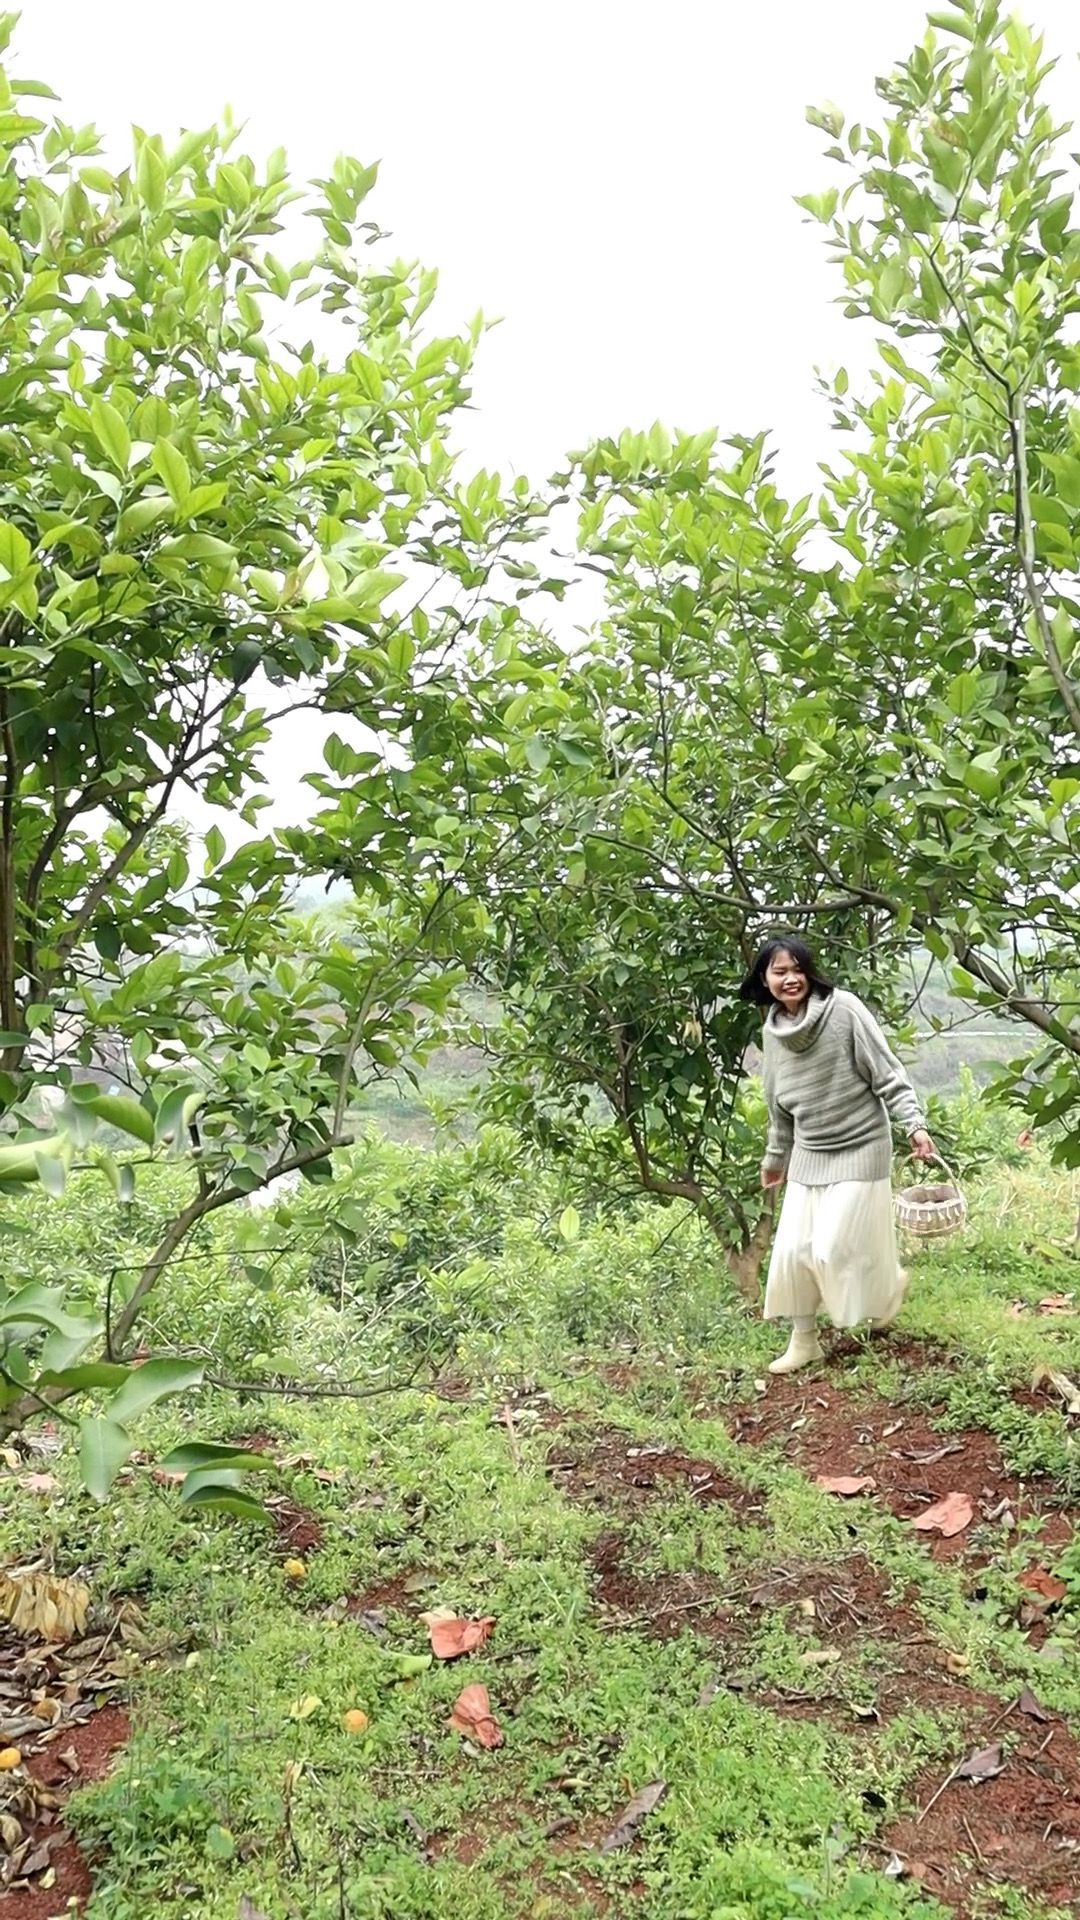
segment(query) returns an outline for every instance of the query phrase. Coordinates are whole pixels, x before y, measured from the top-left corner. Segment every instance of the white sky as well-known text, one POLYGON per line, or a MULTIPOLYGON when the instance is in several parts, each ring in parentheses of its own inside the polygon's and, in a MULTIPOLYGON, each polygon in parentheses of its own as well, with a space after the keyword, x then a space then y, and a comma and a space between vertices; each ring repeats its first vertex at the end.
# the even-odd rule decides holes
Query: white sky
MULTIPOLYGON (((369 208, 405 255, 441 269, 436 325, 449 331, 481 308, 504 321, 482 344, 472 413, 459 436, 470 461, 543 478, 572 446, 658 418, 677 427, 776 432, 786 485, 805 491, 828 447, 826 414, 813 389, 813 365, 865 367, 869 345, 833 303, 839 280, 792 197, 838 178, 803 116, 806 103, 833 98, 853 121, 880 117, 872 81, 907 54, 924 29, 926 7, 915 0, 481 0, 382 0, 307 0, 300 6, 269 0, 28 0, 14 44, 19 69, 51 83, 69 120, 98 122, 111 157, 125 158, 130 122, 164 133, 212 121, 228 101, 258 154, 283 143, 299 176, 325 171, 340 149, 383 165, 369 208)), ((1034 0, 1022 10, 1062 58, 1051 94, 1063 117, 1080 119, 1080 19, 1075 0, 1034 0)), ((278 818, 296 813, 297 792, 277 769, 278 818)))

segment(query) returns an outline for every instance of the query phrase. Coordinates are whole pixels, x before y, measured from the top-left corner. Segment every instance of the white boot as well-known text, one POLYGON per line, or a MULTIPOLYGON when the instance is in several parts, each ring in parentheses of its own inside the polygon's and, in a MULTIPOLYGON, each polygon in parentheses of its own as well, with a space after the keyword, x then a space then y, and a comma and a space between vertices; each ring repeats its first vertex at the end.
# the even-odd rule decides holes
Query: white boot
POLYGON ((793 1329, 788 1347, 784 1354, 770 1364, 769 1372, 774 1375, 784 1375, 792 1373, 824 1360, 825 1356, 815 1330, 802 1331, 793 1329))

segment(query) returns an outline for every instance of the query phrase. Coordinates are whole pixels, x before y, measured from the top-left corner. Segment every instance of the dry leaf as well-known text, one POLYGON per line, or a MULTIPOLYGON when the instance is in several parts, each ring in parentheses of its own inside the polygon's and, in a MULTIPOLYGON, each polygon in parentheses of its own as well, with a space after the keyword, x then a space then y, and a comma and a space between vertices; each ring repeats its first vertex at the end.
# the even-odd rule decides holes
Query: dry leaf
POLYGON ((1075 1310, 1073 1296, 1068 1294, 1056 1294, 1041 1298, 1038 1303, 1038 1311, 1045 1314, 1069 1314, 1075 1310))
POLYGON ((1070 1415, 1080 1414, 1080 1390, 1067 1375, 1041 1362, 1035 1369, 1032 1378, 1032 1388, 1036 1391, 1045 1386, 1050 1386, 1060 1395, 1070 1415))
POLYGON ((952 1440, 930 1451, 921 1453, 917 1450, 902 1450, 896 1457, 908 1458, 913 1464, 922 1465, 935 1464, 946 1457, 963 1451, 963 1443, 952 1440))
POLYGON ((871 1476, 858 1477, 817 1475, 814 1484, 824 1491, 844 1497, 851 1497, 876 1488, 876 1480, 871 1476))
POLYGON ((428 1628, 432 1652, 438 1659, 449 1660, 474 1651, 485 1643, 495 1623, 494 1616, 472 1619, 460 1618, 447 1609, 438 1608, 420 1616, 428 1628))
POLYGON ((600 1851, 605 1854, 628 1844, 634 1839, 642 1822, 661 1802, 667 1791, 667 1782, 659 1779, 646 1786, 628 1803, 615 1826, 601 1841, 600 1851))
POLYGON ((961 1677, 967 1675, 970 1670, 970 1661, 967 1655, 955 1651, 951 1651, 946 1654, 945 1665, 948 1672, 955 1677, 961 1677))
POLYGON ((1046 1723, 1053 1717, 1041 1704, 1029 1688, 1025 1686, 1022 1691, 1018 1703, 1018 1710, 1039 1722, 1046 1723))
POLYGON ((956 1771, 955 1778, 972 1781, 977 1784, 996 1777, 1004 1771, 1004 1763, 1000 1743, 977 1751, 964 1760, 956 1771))
POLYGON ((247 1895, 241 1895, 238 1910, 238 1920, 267 1920, 266 1914, 253 1903, 247 1895))
POLYGON ((84 1634, 90 1598, 89 1588, 79 1580, 51 1575, 37 1566, 18 1568, 9 1568, 0 1574, 0 1614, 17 1632, 54 1642, 65 1641, 80 1637, 84 1634))
POLYGON ((320 1710, 323 1704, 320 1698, 312 1694, 306 1694, 292 1703, 288 1710, 290 1719, 298 1722, 307 1720, 320 1710))
POLYGON ((840 1652, 834 1649, 814 1649, 800 1655, 799 1664, 806 1667, 821 1667, 838 1663, 841 1658, 840 1652))
POLYGON ((943 1499, 912 1520, 911 1525, 915 1530, 940 1533, 944 1538, 951 1538, 963 1531, 970 1525, 973 1518, 973 1505, 968 1495, 958 1492, 949 1494, 943 1499))
POLYGON ((50 1473, 28 1473, 20 1479, 20 1486, 27 1491, 34 1493, 45 1494, 55 1491, 60 1485, 59 1480, 50 1473))
POLYGON ((1019 1583, 1027 1591, 1039 1596, 1049 1605, 1058 1604, 1066 1598, 1067 1588, 1064 1581, 1042 1568, 1034 1568, 1025 1571, 1019 1575, 1019 1583))
POLYGON ((504 1736, 492 1713, 488 1689, 481 1684, 475 1683, 464 1688, 456 1700, 448 1726, 450 1730, 475 1739, 482 1748, 493 1749, 502 1745, 504 1736))

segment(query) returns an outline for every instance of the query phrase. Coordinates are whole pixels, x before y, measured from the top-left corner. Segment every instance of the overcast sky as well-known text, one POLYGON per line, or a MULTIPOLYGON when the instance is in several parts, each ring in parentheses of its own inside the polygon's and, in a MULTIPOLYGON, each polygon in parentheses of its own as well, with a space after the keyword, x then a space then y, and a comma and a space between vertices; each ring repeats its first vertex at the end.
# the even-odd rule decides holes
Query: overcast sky
MULTIPOLYGON (((813 365, 864 367, 867 349, 832 301, 838 287, 817 229, 805 224, 792 196, 830 183, 836 170, 821 159, 821 137, 804 124, 805 104, 833 98, 852 120, 880 117, 873 79, 906 54, 925 28, 925 7, 910 0, 494 0, 302 0, 186 0, 174 7, 145 0, 29 0, 14 44, 20 69, 52 83, 70 120, 98 122, 112 158, 125 158, 131 122, 165 134, 213 120, 227 101, 248 124, 247 142, 256 154, 283 143, 298 174, 323 172, 340 149, 383 164, 371 210, 401 251, 441 270, 440 331, 465 322, 479 306, 503 322, 482 344, 473 413, 460 436, 470 460, 540 478, 591 437, 651 423, 776 433, 789 485, 806 487, 827 447, 827 417, 813 390, 813 365)), ((1080 118, 1080 17, 1075 0, 1035 0, 1023 12, 1061 58, 1052 96, 1065 117, 1080 118)))

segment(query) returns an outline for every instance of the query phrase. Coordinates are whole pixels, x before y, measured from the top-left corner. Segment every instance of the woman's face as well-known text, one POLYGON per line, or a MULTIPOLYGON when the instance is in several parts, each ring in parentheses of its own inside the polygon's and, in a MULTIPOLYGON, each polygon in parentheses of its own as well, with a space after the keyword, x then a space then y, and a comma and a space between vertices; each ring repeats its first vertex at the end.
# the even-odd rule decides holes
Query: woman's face
POLYGON ((769 961, 766 971, 766 984, 774 1000, 789 1014, 798 1012, 807 1000, 809 993, 809 984, 805 974, 791 954, 785 949, 778 949, 769 961))

